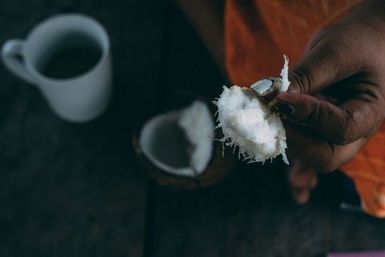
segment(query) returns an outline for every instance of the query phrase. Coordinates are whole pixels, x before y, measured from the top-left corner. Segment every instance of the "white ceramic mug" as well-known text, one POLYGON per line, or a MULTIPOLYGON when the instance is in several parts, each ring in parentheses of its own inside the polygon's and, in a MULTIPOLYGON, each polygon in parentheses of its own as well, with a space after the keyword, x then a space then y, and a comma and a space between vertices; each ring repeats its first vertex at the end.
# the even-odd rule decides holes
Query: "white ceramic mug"
POLYGON ((38 87, 56 114, 67 121, 80 122, 88 121, 96 117, 101 114, 108 104, 111 91, 111 64, 110 45, 108 36, 104 28, 96 21, 90 17, 79 14, 67 14, 55 16, 37 25, 29 34, 25 40, 13 39, 9 40, 3 45, 1 55, 3 61, 6 67, 17 76, 38 87), (49 77, 43 74, 42 70, 52 56, 57 50, 76 43, 88 44, 100 51, 100 57, 93 67, 82 74, 70 78, 60 79, 49 77))

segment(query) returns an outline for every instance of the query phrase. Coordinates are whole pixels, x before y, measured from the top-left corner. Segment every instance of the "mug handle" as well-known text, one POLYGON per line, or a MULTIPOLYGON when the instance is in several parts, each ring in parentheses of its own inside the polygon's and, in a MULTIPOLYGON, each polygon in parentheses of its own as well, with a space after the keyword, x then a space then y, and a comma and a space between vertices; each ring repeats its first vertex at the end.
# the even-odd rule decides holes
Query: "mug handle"
POLYGON ((23 61, 24 56, 23 55, 23 47, 24 43, 22 40, 18 39, 13 39, 6 41, 3 45, 1 51, 1 57, 5 66, 13 73, 17 76, 32 84, 36 84, 35 80, 32 76, 27 70, 23 61))

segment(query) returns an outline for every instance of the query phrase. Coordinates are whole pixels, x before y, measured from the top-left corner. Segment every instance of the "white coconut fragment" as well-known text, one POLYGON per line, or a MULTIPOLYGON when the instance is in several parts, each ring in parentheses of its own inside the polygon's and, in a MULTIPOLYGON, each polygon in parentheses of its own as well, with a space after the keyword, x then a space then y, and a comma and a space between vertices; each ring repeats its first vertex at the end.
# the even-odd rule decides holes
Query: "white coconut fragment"
POLYGON ((203 173, 207 167, 212 157, 213 149, 214 127, 214 120, 208 107, 203 101, 194 101, 191 105, 181 109, 161 114, 147 121, 142 128, 139 139, 139 144, 143 153, 151 163, 166 172, 179 176, 194 177, 203 173))
MULTIPOLYGON (((239 156, 250 162, 260 162, 264 163, 267 160, 272 159, 280 155, 285 163, 289 165, 285 150, 287 148, 286 137, 286 133, 281 120, 278 114, 270 109, 268 105, 259 99, 251 89, 237 86, 233 86, 229 88, 225 87, 218 100, 215 102, 218 108, 218 126, 222 129, 224 136, 221 140, 225 145, 230 147, 239 148, 239 156)), ((285 61, 281 74, 281 86, 280 91, 283 92, 287 91, 290 84, 288 77, 288 58, 284 56, 285 61)), ((257 87, 262 92, 269 90, 267 82, 262 80, 257 87)), ((252 85, 256 86, 257 82, 252 85)))
POLYGON ((207 166, 209 161, 210 161, 213 149, 214 127, 214 122, 211 114, 206 104, 200 101, 194 101, 193 104, 186 108, 182 111, 178 121, 179 126, 184 130, 187 137, 193 148, 191 153, 190 160, 190 165, 198 174, 202 173, 207 166))
POLYGON ((280 92, 287 92, 290 85, 290 82, 288 78, 288 74, 289 66, 288 68, 289 60, 288 58, 285 54, 284 57, 284 65, 281 71, 280 75, 282 82, 280 90, 280 92))

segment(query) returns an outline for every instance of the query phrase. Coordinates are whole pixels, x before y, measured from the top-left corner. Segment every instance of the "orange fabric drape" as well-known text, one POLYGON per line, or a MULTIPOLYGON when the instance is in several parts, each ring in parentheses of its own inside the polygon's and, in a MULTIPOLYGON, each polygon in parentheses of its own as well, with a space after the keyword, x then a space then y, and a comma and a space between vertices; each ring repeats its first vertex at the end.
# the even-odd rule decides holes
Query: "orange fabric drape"
MULTIPOLYGON (((302 56, 307 43, 316 32, 324 26, 333 22, 347 13, 355 5, 360 1, 355 0, 241 0, 226 0, 225 11, 225 51, 227 71, 231 81, 235 84, 242 86, 247 86, 262 78, 276 74, 280 71, 283 61, 283 54, 287 54, 290 59, 291 66, 298 62, 302 56)), ((342 171, 353 179, 365 210, 370 214, 379 217, 385 217, 385 124, 380 130, 355 157, 351 162, 342 167, 342 171)))

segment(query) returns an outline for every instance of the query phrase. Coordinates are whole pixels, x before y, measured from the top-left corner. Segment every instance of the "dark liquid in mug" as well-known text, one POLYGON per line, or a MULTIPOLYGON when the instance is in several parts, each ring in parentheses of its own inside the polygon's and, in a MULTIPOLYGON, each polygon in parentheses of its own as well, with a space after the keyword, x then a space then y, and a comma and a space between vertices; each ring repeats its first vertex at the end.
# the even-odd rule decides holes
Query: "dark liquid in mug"
POLYGON ((101 57, 101 53, 99 49, 94 48, 85 46, 72 46, 57 51, 48 61, 43 70, 43 73, 45 76, 57 79, 66 79, 78 76, 84 74, 95 66, 101 57))

